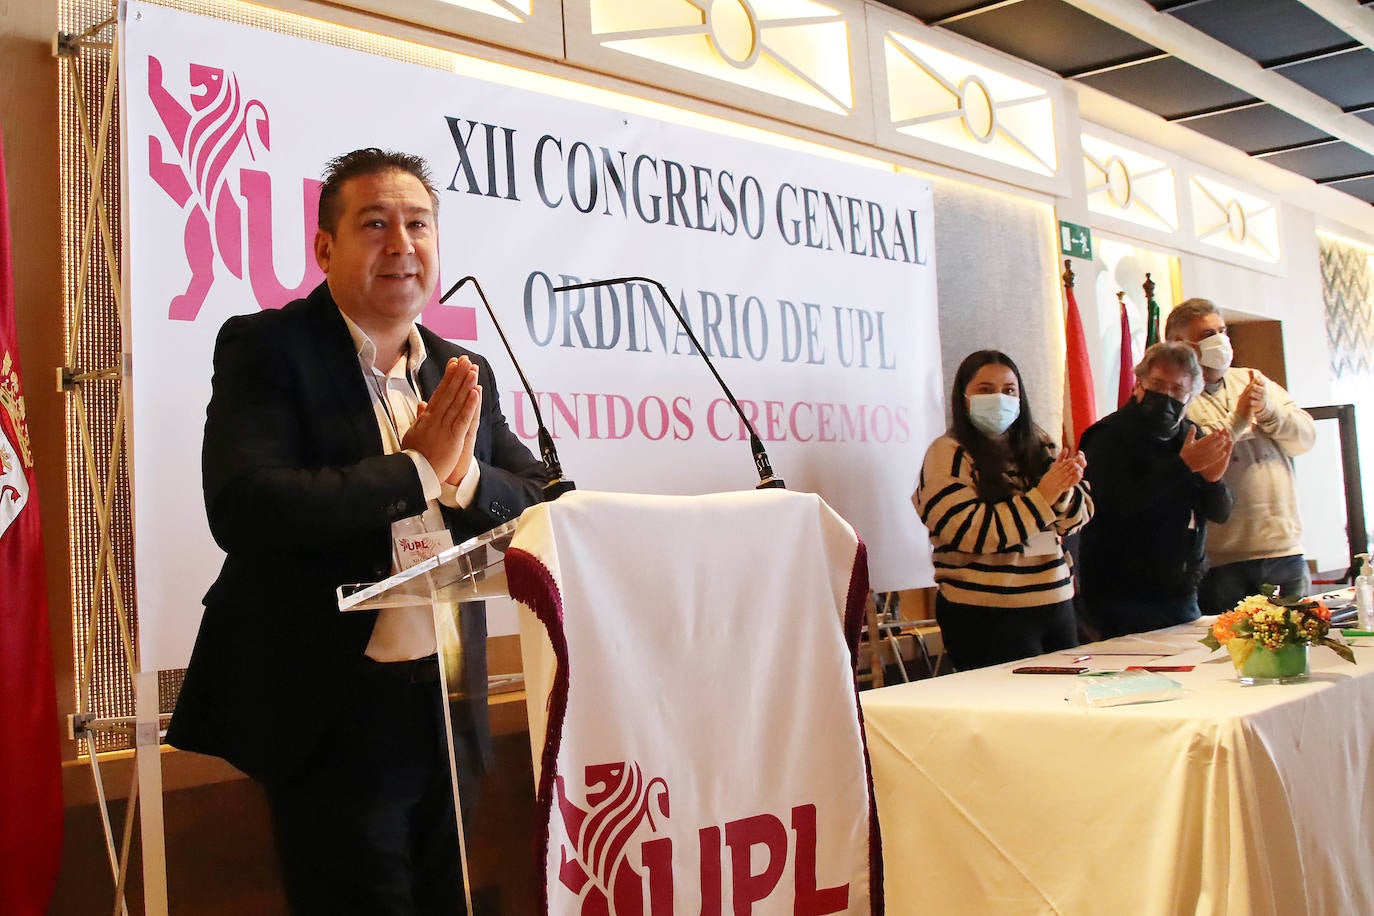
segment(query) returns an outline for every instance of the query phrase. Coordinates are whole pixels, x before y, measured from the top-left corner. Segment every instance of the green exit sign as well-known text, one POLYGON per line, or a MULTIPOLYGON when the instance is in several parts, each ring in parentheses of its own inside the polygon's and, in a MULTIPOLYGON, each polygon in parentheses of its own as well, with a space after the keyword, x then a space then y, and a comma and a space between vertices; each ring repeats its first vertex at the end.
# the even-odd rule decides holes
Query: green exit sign
POLYGON ((1061 252, 1065 255, 1086 260, 1092 260, 1092 241, 1091 232, 1089 228, 1061 220, 1059 224, 1061 252))

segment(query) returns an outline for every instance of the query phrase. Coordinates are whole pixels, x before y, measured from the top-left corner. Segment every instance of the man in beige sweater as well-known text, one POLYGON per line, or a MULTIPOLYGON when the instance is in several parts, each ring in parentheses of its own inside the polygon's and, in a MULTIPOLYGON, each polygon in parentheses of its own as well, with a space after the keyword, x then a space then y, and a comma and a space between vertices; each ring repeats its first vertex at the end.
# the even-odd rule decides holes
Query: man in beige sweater
POLYGON ((1197 345, 1204 378, 1204 391, 1188 406, 1187 417, 1207 430, 1228 429, 1234 437, 1234 452, 1223 479, 1234 495, 1235 508, 1227 523, 1210 523, 1206 545, 1210 569, 1199 588, 1199 605, 1204 614, 1230 610, 1242 597, 1258 593, 1261 584, 1279 585, 1284 596, 1306 595, 1312 587, 1301 545, 1301 528, 1294 482, 1293 458, 1313 448, 1315 433, 1313 417, 1297 406, 1285 389, 1256 370, 1231 366, 1232 352, 1225 321, 1211 300, 1192 298, 1180 304, 1167 316, 1166 339, 1188 341, 1197 345))

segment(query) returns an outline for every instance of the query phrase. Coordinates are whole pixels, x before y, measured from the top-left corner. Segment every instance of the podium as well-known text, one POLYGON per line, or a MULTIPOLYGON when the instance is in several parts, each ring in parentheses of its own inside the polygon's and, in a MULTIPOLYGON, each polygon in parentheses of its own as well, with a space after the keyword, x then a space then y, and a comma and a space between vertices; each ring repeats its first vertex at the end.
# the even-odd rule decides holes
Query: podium
POLYGON ((459 777, 466 741, 459 728, 473 705, 473 672, 485 673, 484 646, 467 645, 463 619, 483 597, 507 594, 519 601, 537 816, 528 862, 503 863, 536 883, 540 912, 664 915, 675 913, 881 913, 880 855, 853 668, 867 585, 865 552, 853 529, 815 495, 776 490, 683 497, 574 492, 528 510, 519 518, 378 583, 339 589, 340 610, 432 607, 445 697, 465 887, 472 908, 469 862, 503 818, 472 803, 459 777))
MULTIPOLYGON (((484 615, 483 599, 507 596, 503 557, 519 522, 514 520, 457 545, 377 583, 340 586, 336 591, 340 612, 405 608, 427 608, 433 611, 440 677, 437 689, 443 697, 448 746, 448 766, 454 794, 464 893, 468 913, 485 916, 490 913, 515 912, 478 897, 474 909, 474 889, 469 867, 472 850, 495 844, 489 838, 492 831, 507 829, 499 811, 481 802, 481 781, 474 758, 490 753, 490 736, 486 724, 486 644, 484 619, 480 627, 464 624, 484 615), (463 638, 479 629, 480 642, 463 638), (474 685, 473 669, 482 683, 474 685)), ((522 861, 506 861, 502 867, 527 871, 526 880, 536 881, 535 862, 532 853, 522 861)), ((535 785, 526 779, 522 788, 532 797, 535 785)))

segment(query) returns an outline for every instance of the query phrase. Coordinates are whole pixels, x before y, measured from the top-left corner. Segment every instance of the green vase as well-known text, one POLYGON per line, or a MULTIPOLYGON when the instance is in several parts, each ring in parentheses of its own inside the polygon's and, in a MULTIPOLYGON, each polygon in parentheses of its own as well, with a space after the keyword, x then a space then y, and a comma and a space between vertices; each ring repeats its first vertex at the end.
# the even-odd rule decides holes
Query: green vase
POLYGON ((1308 645, 1288 645, 1275 650, 1257 645, 1239 669, 1239 680, 1244 684, 1293 683, 1306 680, 1308 673, 1308 645))

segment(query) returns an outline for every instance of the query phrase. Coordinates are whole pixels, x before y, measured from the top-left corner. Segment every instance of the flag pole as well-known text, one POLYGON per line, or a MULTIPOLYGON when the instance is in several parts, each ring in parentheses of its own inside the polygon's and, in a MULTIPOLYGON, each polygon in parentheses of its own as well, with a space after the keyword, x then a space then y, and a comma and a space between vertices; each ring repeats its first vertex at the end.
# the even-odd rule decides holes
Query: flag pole
POLYGON ((1156 285, 1151 278, 1151 274, 1147 272, 1142 286, 1146 297, 1147 307, 1147 325, 1146 348, 1160 341, 1160 308, 1154 297, 1156 285))

